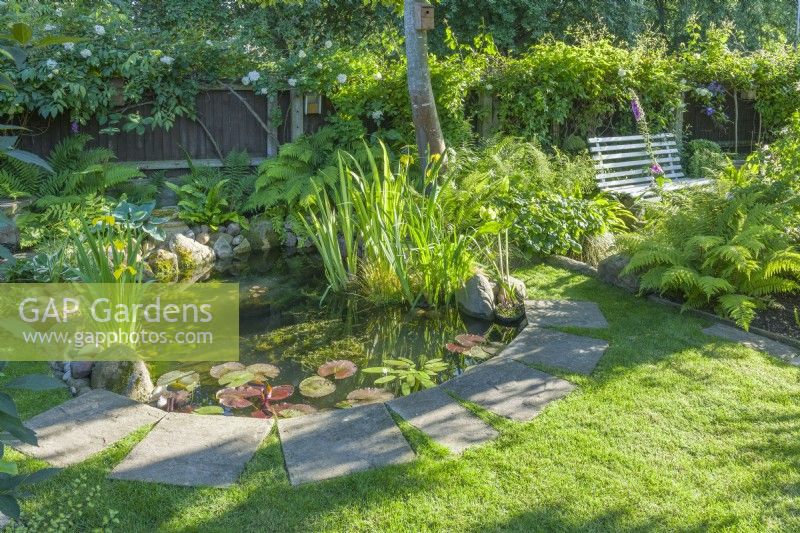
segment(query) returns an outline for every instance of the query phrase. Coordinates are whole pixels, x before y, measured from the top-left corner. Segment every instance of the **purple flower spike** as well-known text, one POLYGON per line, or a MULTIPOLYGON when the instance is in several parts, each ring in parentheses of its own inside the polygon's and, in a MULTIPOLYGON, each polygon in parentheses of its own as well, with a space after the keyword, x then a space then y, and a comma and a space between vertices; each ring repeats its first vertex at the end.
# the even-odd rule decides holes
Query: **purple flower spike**
POLYGON ((711 116, 713 115, 715 111, 713 107, 706 107, 704 111, 707 116, 711 116))
POLYGON ((635 121, 638 122, 642 119, 643 113, 640 105, 637 98, 633 98, 631 101, 631 108, 635 121))
POLYGON ((72 121, 71 124, 71 132, 74 134, 78 134, 79 132, 79 125, 77 121, 72 121))
POLYGON ((663 169, 662 168, 658 163, 653 163, 650 168, 651 172, 655 175, 663 175, 664 173, 663 169))

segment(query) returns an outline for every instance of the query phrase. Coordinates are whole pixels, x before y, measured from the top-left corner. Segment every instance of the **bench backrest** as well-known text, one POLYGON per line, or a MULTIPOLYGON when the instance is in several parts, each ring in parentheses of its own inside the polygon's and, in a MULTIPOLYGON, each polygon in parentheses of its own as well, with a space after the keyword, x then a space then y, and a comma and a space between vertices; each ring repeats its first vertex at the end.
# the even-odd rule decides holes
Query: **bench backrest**
MULTIPOLYGON (((649 169, 652 163, 642 135, 606 137, 588 138, 590 152, 597 172, 596 178, 599 189, 610 190, 623 187, 638 186, 645 188, 654 183, 654 179, 649 169)), ((685 177, 680 162, 680 155, 673 133, 651 134, 651 143, 655 158, 665 173, 665 177, 673 180, 685 177)))

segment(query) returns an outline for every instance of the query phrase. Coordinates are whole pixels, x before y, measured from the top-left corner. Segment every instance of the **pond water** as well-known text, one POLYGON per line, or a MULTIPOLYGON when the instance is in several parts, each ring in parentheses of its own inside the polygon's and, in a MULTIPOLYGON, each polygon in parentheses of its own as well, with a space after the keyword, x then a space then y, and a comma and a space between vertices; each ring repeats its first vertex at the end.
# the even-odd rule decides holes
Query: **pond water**
MULTIPOLYGON (((432 359, 442 358, 445 367, 431 379, 436 383, 440 383, 491 356, 516 335, 518 328, 499 326, 461 316, 454 308, 427 311, 396 307, 377 307, 361 297, 328 298, 320 304, 326 286, 321 261, 313 254, 295 254, 271 253, 255 257, 213 277, 240 283, 240 362, 245 365, 267 363, 278 368, 281 374, 268 380, 272 386, 291 385, 295 391, 281 402, 309 404, 318 410, 339 407, 355 389, 378 387, 399 396, 404 392, 397 382, 375 385, 375 381, 385 375, 361 372, 363 368, 383 366, 385 360, 409 359, 419 369, 432 359), (320 365, 332 360, 351 360, 358 369, 353 375, 342 379, 327 378, 337 386, 332 393, 316 398, 300 395, 299 385, 304 379, 316 375, 320 365), (482 347, 465 353, 457 353, 445 348, 448 343, 457 347, 456 335, 471 334, 486 337, 482 347)), ((214 364, 182 363, 155 363, 150 367, 155 379, 171 370, 194 371, 200 376, 200 386, 191 391, 190 406, 219 405, 215 393, 224 387, 209 372, 214 364)), ((225 411, 238 415, 252 415, 253 408, 229 409, 225 411)))

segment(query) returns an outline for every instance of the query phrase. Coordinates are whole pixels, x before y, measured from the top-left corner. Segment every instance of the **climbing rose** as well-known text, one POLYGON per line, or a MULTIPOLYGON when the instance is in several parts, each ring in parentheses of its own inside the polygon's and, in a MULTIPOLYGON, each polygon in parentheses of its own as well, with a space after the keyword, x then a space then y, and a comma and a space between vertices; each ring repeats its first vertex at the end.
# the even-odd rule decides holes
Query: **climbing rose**
POLYGON ((326 40, 324 44, 325 46, 325 48, 330 49, 333 45, 332 41, 330 40, 326 40))
POLYGON ((301 49, 298 53, 298 57, 301 59, 303 59, 307 57, 307 54, 302 50, 301 49))
POLYGON ((56 26, 51 24, 47 24, 44 26, 44 30, 50 32, 48 31, 52 31, 56 29, 56 26))
POLYGON ((375 110, 371 115, 372 119, 376 121, 380 121, 383 117, 383 112, 380 110, 375 110))
POLYGON ((241 78, 241 83, 244 85, 249 85, 250 81, 250 80, 249 76, 246 75, 241 78))
POLYGON ((58 65, 58 64, 56 61, 52 59, 48 59, 46 62, 46 66, 51 70, 55 69, 58 65))
POLYGON ((373 76, 376 81, 378 81, 382 80, 382 73, 378 72, 373 75, 375 76, 373 76))
POLYGON ((252 71, 247 74, 247 75, 249 79, 253 82, 257 81, 260 77, 260 73, 256 71, 252 71))
POLYGON ((55 15, 58 17, 62 17, 63 13, 63 12, 62 8, 57 8, 55 11, 55 15))
POLYGON ((174 63, 174 58, 170 56, 164 56, 160 57, 160 59, 161 62, 167 65, 172 65, 173 61, 174 63))
POLYGON ((94 28, 95 33, 99 36, 105 35, 106 31, 104 27, 105 26, 100 25, 95 25, 94 28))
POLYGON ((289 78, 287 81, 288 85, 291 87, 295 87, 297 84, 297 79, 293 78, 289 78))
POLYGON ((63 44, 64 49, 67 51, 71 51, 74 49, 75 45, 75 43, 71 42, 67 42, 63 44))
POLYGON ((91 50, 87 49, 83 49, 80 51, 80 55, 84 58, 88 58, 92 56, 92 54, 91 50))
POLYGON ((321 70, 322 68, 323 70, 323 64, 321 63, 317 63, 316 66, 316 68, 321 70))
POLYGON ((338 77, 336 78, 339 83, 342 84, 346 83, 348 78, 347 77, 345 74, 342 73, 336 76, 338 77))

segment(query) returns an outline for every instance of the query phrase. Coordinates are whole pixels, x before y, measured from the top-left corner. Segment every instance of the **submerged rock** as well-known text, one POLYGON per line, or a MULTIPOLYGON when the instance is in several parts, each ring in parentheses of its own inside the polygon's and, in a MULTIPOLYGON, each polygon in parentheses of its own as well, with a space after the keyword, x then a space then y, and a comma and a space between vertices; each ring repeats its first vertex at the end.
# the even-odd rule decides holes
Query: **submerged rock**
POLYGON ((456 301, 460 310, 465 314, 472 317, 487 320, 493 320, 495 317, 495 296, 493 284, 483 273, 478 272, 466 281, 463 288, 456 292, 456 301))
POLYGON ((214 250, 193 240, 181 234, 176 234, 170 244, 170 250, 177 255, 179 266, 181 272, 187 272, 208 269, 213 265, 215 258, 214 250))
POLYGON ((143 361, 97 361, 94 366, 91 377, 91 387, 96 388, 103 388, 141 402, 149 402, 154 388, 148 368, 143 361))

